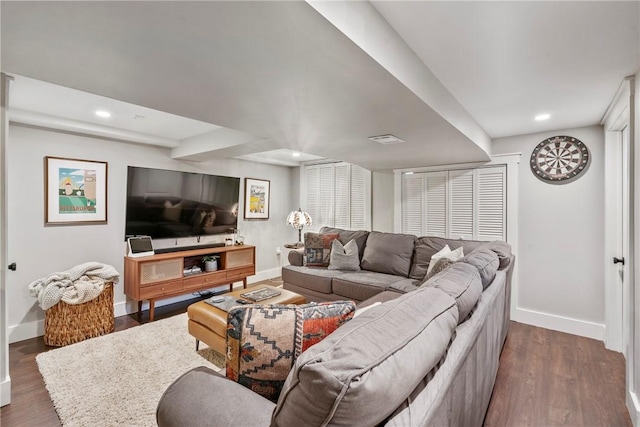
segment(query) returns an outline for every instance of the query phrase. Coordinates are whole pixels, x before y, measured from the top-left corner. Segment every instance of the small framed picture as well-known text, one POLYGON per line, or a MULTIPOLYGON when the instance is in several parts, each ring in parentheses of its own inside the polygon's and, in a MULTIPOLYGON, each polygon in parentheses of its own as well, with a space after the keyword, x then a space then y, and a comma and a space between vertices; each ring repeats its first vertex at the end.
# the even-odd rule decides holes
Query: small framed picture
POLYGON ((269 219, 270 186, 270 181, 250 178, 245 178, 245 195, 244 218, 247 219, 269 219))
POLYGON ((107 162, 53 157, 47 156, 45 160, 45 224, 56 225, 101 224, 107 224, 107 162))

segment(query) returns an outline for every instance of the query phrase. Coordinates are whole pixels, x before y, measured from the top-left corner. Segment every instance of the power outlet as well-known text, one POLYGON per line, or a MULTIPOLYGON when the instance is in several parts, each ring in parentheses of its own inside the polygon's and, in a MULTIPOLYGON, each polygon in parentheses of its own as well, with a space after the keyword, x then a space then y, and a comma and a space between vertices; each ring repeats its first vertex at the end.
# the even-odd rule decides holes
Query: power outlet
POLYGON ((281 253, 281 249, 280 247, 276 247, 276 255, 281 255, 282 251, 281 253))

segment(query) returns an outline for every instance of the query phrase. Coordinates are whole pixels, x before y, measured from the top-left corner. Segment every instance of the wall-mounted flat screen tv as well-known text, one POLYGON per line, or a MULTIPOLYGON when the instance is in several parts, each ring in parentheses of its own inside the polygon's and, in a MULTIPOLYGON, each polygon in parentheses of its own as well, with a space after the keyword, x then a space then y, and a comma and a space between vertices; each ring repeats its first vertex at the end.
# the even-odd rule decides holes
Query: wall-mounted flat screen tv
POLYGON ((199 236, 231 233, 237 226, 240 178, 128 166, 125 238, 144 235, 157 239, 199 236))

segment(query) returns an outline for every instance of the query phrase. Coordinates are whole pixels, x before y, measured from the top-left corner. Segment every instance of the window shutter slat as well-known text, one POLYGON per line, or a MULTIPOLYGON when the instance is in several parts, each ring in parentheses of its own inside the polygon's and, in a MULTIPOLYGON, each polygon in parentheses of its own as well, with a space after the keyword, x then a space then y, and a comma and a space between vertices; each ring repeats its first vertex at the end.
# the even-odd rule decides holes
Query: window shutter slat
POLYGON ((423 187, 424 174, 412 174, 410 175, 404 174, 402 184, 402 233, 409 234, 413 234, 418 236, 422 235, 424 214, 423 187))
POLYGON ((350 212, 349 208, 350 202, 350 190, 349 169, 349 165, 343 164, 344 165, 335 166, 335 195, 334 199, 335 203, 334 212, 334 227, 346 229, 349 229, 350 225, 350 212))
POLYGON ((443 172, 433 172, 425 174, 426 184, 426 199, 425 222, 426 226, 423 234, 431 236, 446 237, 447 213, 446 201, 447 195, 446 189, 447 181, 447 171, 443 172))
POLYGON ((456 170, 449 172, 449 190, 450 194, 449 199, 450 203, 449 228, 449 238, 459 238, 472 239, 474 235, 473 231, 474 217, 474 208, 473 204, 474 190, 474 175, 473 170, 456 170))
POLYGON ((505 233, 505 221, 506 199, 505 187, 506 171, 505 167, 497 167, 493 168, 477 169, 478 204, 477 209, 477 233, 476 238, 479 240, 503 240, 506 238, 505 233))
POLYGON ((371 179, 371 172, 357 165, 351 165, 350 207, 350 229, 355 230, 368 229, 367 223, 367 219, 370 215, 370 212, 367 212, 368 208, 367 200, 371 197, 368 190, 369 186, 367 184, 371 179))

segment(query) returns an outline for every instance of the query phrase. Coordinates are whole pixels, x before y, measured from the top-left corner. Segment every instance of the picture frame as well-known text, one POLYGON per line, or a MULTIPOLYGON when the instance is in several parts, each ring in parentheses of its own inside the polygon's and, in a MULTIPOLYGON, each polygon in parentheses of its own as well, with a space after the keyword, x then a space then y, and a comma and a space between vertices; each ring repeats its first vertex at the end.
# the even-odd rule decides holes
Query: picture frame
POLYGON ((245 178, 245 193, 244 216, 245 219, 269 219, 270 197, 270 181, 266 180, 249 178, 245 178))
POLYGON ((108 167, 107 162, 57 157, 45 156, 45 225, 107 224, 107 189, 108 167))

